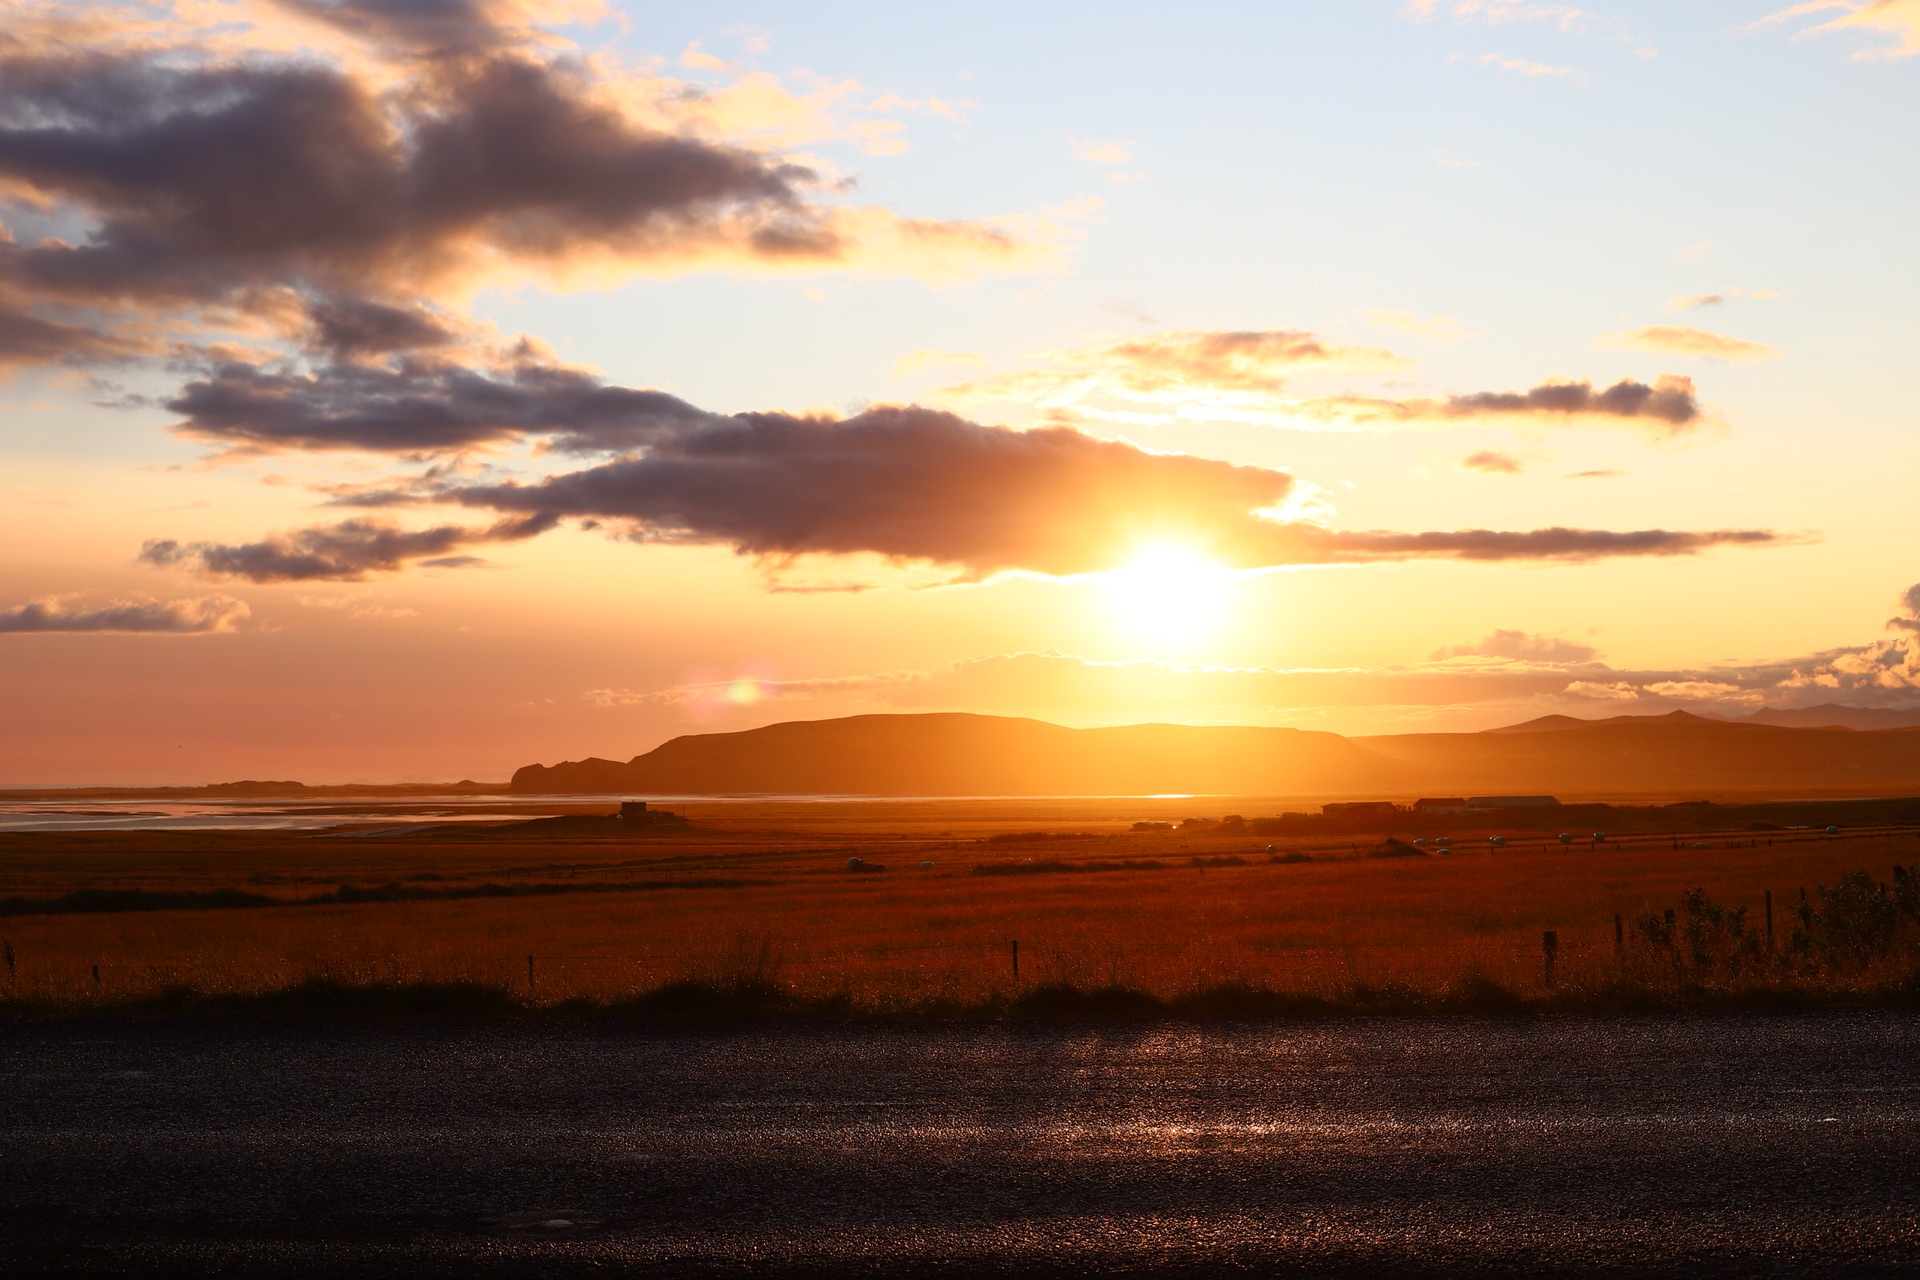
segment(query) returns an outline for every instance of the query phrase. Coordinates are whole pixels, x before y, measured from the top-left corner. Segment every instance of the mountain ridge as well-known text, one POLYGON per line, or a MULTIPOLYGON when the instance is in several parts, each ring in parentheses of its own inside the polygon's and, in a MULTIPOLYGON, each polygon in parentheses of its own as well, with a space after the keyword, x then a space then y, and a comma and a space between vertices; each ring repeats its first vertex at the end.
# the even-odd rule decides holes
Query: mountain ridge
POLYGON ((1485 733, 1412 734, 1349 738, 1321 731, 1247 726, 1137 725, 1078 730, 1038 720, 957 713, 878 715, 778 723, 735 732, 683 735, 623 763, 598 758, 522 767, 508 789, 517 794, 992 796, 1193 794, 1570 793, 1825 791, 1865 794, 1888 788, 1920 786, 1920 728, 1854 731, 1724 721, 1683 713, 1589 721, 1557 716, 1485 733))

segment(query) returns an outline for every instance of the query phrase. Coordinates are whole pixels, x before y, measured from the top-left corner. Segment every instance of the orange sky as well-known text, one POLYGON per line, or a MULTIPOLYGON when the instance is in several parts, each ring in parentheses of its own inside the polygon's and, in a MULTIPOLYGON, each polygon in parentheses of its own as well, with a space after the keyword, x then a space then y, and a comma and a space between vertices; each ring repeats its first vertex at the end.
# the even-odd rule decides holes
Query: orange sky
POLYGON ((0 0, 0 372, 0 784, 498 778, 527 761, 635 754, 676 733, 879 710, 974 710, 1086 724, 1157 720, 1303 725, 1356 733, 1488 726, 1538 715, 1920 703, 1920 576, 1910 518, 1918 401, 1907 377, 1920 175, 1895 126, 1920 107, 1920 7, 1907 2, 1586 8, 1480 0, 1140 13, 1010 6, 937 14, 779 5, 621 7, 577 0, 197 0, 125 5, 0 0))

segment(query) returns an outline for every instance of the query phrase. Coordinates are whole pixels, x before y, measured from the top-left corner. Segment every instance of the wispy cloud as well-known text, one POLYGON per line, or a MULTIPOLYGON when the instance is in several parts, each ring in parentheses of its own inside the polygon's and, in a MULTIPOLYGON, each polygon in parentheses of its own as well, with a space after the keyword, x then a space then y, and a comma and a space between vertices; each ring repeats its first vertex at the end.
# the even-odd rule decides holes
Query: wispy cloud
POLYGON ((1467 456, 1460 464, 1464 468, 1494 475, 1519 475, 1525 470, 1520 461, 1511 455, 1500 451, 1482 450, 1467 456))
POLYGON ((1077 158, 1088 163, 1112 165, 1122 165, 1131 163, 1134 144, 1131 140, 1118 139, 1101 141, 1093 140, 1081 140, 1074 143, 1074 153, 1077 158))
POLYGON ((1524 58, 1507 56, 1499 53, 1489 53, 1477 56, 1454 54, 1450 61, 1467 63, 1491 68, 1533 80, 1563 80, 1584 85, 1590 76, 1588 72, 1575 68, 1544 63, 1524 58))
MULTIPOLYGON (((1405 369, 1411 362, 1389 350, 1332 343, 1306 331, 1271 330, 1246 332, 1171 332, 1090 348, 1055 350, 1033 358, 1034 368, 1004 372, 940 389, 939 399, 951 405, 1015 404, 1057 423, 1100 422, 1127 428, 1222 421, 1297 430, 1378 430, 1443 426, 1473 421, 1529 422, 1557 426, 1603 424, 1635 426, 1665 438, 1695 432, 1715 420, 1700 403, 1692 380, 1668 374, 1650 384, 1627 379, 1599 388, 1586 381, 1548 381, 1523 391, 1477 392, 1400 399, 1354 394, 1303 396, 1291 384, 1305 374, 1385 374, 1405 369)), ((1405 316, 1404 322, 1451 335, 1453 321, 1405 316)), ((1369 313, 1370 318, 1400 321, 1404 313, 1369 313)))
POLYGON ((1445 16, 1455 25, 1482 24, 1496 27, 1523 24, 1547 25, 1564 35, 1589 36, 1632 46, 1636 56, 1651 57, 1658 53, 1653 47, 1637 37, 1626 22, 1567 4, 1537 2, 1533 0, 1407 0, 1399 14, 1404 21, 1424 24, 1445 16))
POLYGON ((1454 343, 1472 336, 1460 322, 1452 317, 1440 315, 1423 318, 1408 311, 1375 309, 1362 312, 1365 319, 1376 327, 1403 334, 1442 343, 1454 343))
POLYGON ((1757 30, 1803 18, 1826 14, 1836 15, 1823 22, 1802 28, 1800 35, 1818 35, 1849 31, 1889 38, 1894 43, 1856 51, 1852 56, 1860 60, 1891 60, 1920 55, 1920 0, 1809 0, 1772 13, 1749 25, 1748 30, 1757 30))
POLYGON ((1590 78, 1586 72, 1574 67, 1563 67, 1528 58, 1508 58, 1503 54, 1481 54, 1476 58, 1470 54, 1455 54, 1447 61, 1461 61, 1481 67, 1488 67, 1533 81, 1568 81, 1573 84, 1586 84, 1590 78))
POLYGON ((1716 360, 1734 363, 1760 361, 1776 358, 1782 354, 1778 348, 1763 344, 1686 326, 1662 325, 1603 335, 1598 341, 1601 346, 1619 349, 1646 351, 1664 355, 1716 360))
POLYGON ((985 367, 989 364, 985 357, 977 353, 961 351, 948 351, 928 348, 914 351, 895 360, 892 371, 896 377, 927 368, 964 366, 985 367))
POLYGON ((1592 662, 1598 655, 1593 647, 1562 638, 1533 634, 1517 630, 1497 630, 1480 640, 1469 644, 1444 647, 1430 655, 1430 661, 1438 662, 1460 657, 1492 657, 1539 664, 1571 666, 1592 662))
POLYGON ((1664 309, 1672 315, 1702 308, 1721 307, 1734 300, 1749 300, 1762 301, 1776 299, 1782 296, 1778 291, 1745 289, 1737 287, 1729 287, 1707 293, 1675 296, 1669 300, 1664 309))

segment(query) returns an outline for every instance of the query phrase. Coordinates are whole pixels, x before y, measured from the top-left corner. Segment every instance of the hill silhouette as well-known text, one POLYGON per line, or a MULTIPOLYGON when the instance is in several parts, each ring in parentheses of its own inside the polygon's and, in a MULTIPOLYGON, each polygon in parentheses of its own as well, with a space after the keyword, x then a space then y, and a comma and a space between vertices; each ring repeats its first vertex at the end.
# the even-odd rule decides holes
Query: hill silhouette
POLYGON ((1799 728, 1718 720, 1677 712, 1659 716, 1625 716, 1590 722, 1560 715, 1479 734, 1435 734, 1366 738, 1357 741, 1437 787, 1442 780, 1450 792, 1546 792, 1597 795, 1698 793, 1800 795, 1883 794, 1920 785, 1920 728, 1861 732, 1842 728, 1799 728))
POLYGON ((739 732, 682 736, 624 763, 596 758, 517 770, 509 789, 519 794, 1039 796, 1043 795, 1472 793, 1873 795, 1920 787, 1920 729, 1856 731, 1723 721, 1682 713, 1592 721, 1556 716, 1483 733, 1418 734, 1348 739, 1331 733, 1275 728, 1154 724, 1077 730, 1034 720, 964 714, 882 715, 782 723, 739 732))
POLYGON ((1196 792, 1345 792, 1393 785, 1396 769, 1370 751, 1336 734, 1283 728, 1158 725, 1073 729, 1034 720, 955 713, 916 715, 872 715, 830 720, 788 722, 740 732, 682 736, 625 763, 593 758, 546 767, 532 764, 515 772, 509 789, 520 794, 607 794, 1114 795, 1196 792))

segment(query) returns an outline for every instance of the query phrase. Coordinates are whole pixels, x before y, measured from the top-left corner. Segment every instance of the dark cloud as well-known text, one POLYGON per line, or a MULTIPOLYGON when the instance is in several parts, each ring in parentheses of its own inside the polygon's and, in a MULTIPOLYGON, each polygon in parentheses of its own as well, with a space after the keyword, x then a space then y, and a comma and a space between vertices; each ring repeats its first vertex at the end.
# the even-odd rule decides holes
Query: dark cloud
POLYGON ((126 300, 229 301, 258 286, 289 285, 378 298, 458 278, 496 255, 552 263, 599 254, 645 257, 719 237, 753 253, 754 233, 807 216, 802 195, 813 174, 747 151, 640 128, 598 97, 583 67, 508 53, 431 62, 405 90, 382 93, 341 69, 308 62, 238 61, 181 66, 157 56, 17 49, 0 55, 0 179, 44 199, 77 207, 97 224, 83 244, 4 245, 0 274, 33 294, 95 304, 126 300))
POLYGON ((310 348, 328 353, 337 359, 387 355, 449 346, 459 339, 459 328, 444 317, 423 306, 397 306, 356 298, 330 298, 317 301, 307 309, 311 328, 308 339, 310 348))
POLYGON ((516 38, 518 21, 538 14, 538 6, 502 2, 498 0, 272 0, 289 12, 312 18, 361 40, 446 52, 468 52, 495 48, 516 38))
POLYGON ((245 602, 223 596, 164 601, 118 601, 95 609, 74 609, 54 600, 33 602, 0 612, 0 633, 113 633, 208 634, 232 631, 251 614, 245 602))
MULTIPOLYGON (((449 327, 423 301, 450 304, 500 279, 614 281, 644 271, 726 268, 855 268, 950 279, 983 269, 1023 268, 1054 256, 1057 227, 1043 218, 1018 235, 992 222, 906 219, 883 208, 828 203, 846 187, 778 156, 721 141, 693 86, 624 71, 534 27, 593 15, 585 0, 270 0, 217 23, 158 4, 142 24, 115 13, 50 7, 0 38, 0 192, 69 230, 64 239, 18 240, 0 226, 0 304, 40 322, 0 336, 0 357, 19 361, 86 356, 90 331, 144 333, 163 323, 177 341, 234 328, 308 341, 338 357, 429 348, 445 342, 449 327)), ((801 101, 762 85, 728 120, 747 136, 801 101)))
POLYGON ((413 358, 386 364, 335 364, 313 372, 268 369, 239 363, 228 364, 181 389, 166 407, 184 417, 175 430, 192 438, 246 448, 350 449, 410 453, 439 451, 539 437, 562 451, 626 451, 643 445, 664 431, 714 421, 714 416, 664 393, 610 385, 594 376, 536 359, 520 359, 491 374, 432 358, 413 358))
POLYGON ((97 362, 131 357, 142 350, 142 343, 89 326, 68 324, 34 315, 28 310, 9 306, 0 301, 0 368, 68 362, 97 362))
POLYGON ((1519 416, 1592 416, 1653 419, 1678 428, 1698 422, 1702 412, 1690 378, 1668 375, 1650 385, 1625 378, 1598 392, 1589 381, 1545 383, 1522 393, 1480 393, 1449 397, 1440 402, 1443 415, 1452 417, 1519 416))
POLYGON ((1605 557, 1682 555, 1725 544, 1765 544, 1777 538, 1766 531, 1579 530, 1422 532, 1340 531, 1270 516, 1294 484, 1286 472, 1148 450, 1059 427, 1020 432, 922 408, 887 406, 842 421, 759 413, 691 420, 653 435, 642 454, 531 483, 441 485, 440 499, 498 511, 616 521, 642 539, 730 544, 739 554, 770 558, 861 553, 954 566, 971 578, 1011 569, 1061 575, 1113 569, 1147 543, 1175 541, 1238 567, 1432 558, 1578 561, 1605 557))
POLYGON ((1484 392, 1402 400, 1345 395, 1290 402, 1285 411, 1293 418, 1332 424, 1371 426, 1439 424, 1473 420, 1523 421, 1547 426, 1568 425, 1584 421, 1638 425, 1670 438, 1707 426, 1710 416, 1700 403, 1691 378, 1667 374, 1649 384, 1625 378, 1599 390, 1587 380, 1546 382, 1523 392, 1484 392))
POLYGON ((182 543, 169 539, 148 540, 139 558, 155 566, 189 565, 208 576, 242 578, 261 583, 322 580, 359 581, 374 573, 394 572, 411 563, 459 567, 478 561, 461 553, 470 546, 529 538, 552 528, 555 518, 539 515, 500 521, 485 529, 447 525, 411 531, 372 519, 353 519, 331 526, 296 530, 247 544, 182 543))
POLYGON ((1889 620, 1887 624, 1889 628, 1920 633, 1920 583, 1908 588, 1901 599, 1903 615, 1889 620))
POLYGON ((528 484, 479 485, 451 490, 449 500, 499 510, 602 518, 626 523, 650 539, 728 543, 742 554, 771 557, 868 552, 959 567, 973 575, 1018 568, 1065 574, 1111 567, 1115 556, 1157 535, 1183 535, 1234 559, 1269 526, 1252 513, 1281 501, 1292 487, 1287 473, 1179 455, 1161 455, 1060 427, 1024 432, 980 425, 943 412, 882 406, 840 422, 766 413, 717 418, 658 436, 644 455, 528 484))

